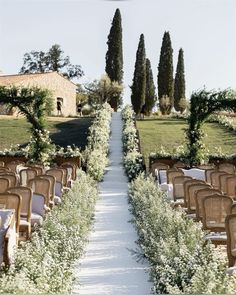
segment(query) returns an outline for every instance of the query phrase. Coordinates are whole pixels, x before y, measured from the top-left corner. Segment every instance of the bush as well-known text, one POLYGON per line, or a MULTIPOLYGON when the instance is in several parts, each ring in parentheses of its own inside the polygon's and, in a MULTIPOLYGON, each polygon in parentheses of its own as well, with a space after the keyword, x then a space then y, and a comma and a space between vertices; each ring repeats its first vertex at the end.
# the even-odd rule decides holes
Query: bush
POLYGON ((88 232, 91 224, 96 201, 98 194, 95 181, 81 171, 75 184, 70 192, 63 196, 63 201, 61 205, 51 211, 47 216, 42 227, 37 230, 32 236, 31 241, 24 243, 22 247, 16 250, 15 264, 10 267, 5 273, 2 272, 0 278, 0 293, 29 294, 69 293, 71 291, 74 278, 73 271, 73 262, 82 255, 88 232))
POLYGON ((172 209, 166 199, 166 195, 160 191, 151 177, 146 177, 142 174, 136 180, 131 183, 129 190, 129 196, 135 223, 139 237, 138 242, 142 250, 141 256, 145 256, 148 260, 150 264, 150 272, 151 278, 154 283, 154 292, 157 294, 169 293, 174 294, 186 293, 187 294, 220 294, 235 293, 235 277, 232 278, 225 274, 225 261, 221 259, 221 254, 209 244, 205 244, 204 239, 204 232, 202 231, 200 223, 195 223, 187 217, 183 211, 172 209))

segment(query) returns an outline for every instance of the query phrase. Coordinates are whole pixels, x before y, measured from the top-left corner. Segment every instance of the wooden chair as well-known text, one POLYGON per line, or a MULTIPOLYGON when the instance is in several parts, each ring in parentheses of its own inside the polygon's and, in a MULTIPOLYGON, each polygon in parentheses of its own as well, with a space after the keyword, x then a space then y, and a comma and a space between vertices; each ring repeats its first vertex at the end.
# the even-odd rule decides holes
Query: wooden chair
POLYGON ((10 186, 10 182, 8 178, 0 177, 0 193, 5 193, 10 186))
POLYGON ((22 204, 21 202, 20 219, 20 223, 19 227, 20 237, 19 235, 20 240, 27 240, 30 238, 31 232, 31 221, 32 201, 32 191, 29 187, 17 186, 19 187, 10 188, 6 191, 9 193, 17 194, 21 196, 22 204))
MULTIPOLYGON (((225 220, 226 216, 230 214, 231 208, 233 201, 230 197, 223 195, 213 194, 215 195, 208 196, 204 198, 202 203, 203 205, 203 220, 202 218, 203 228, 206 230, 210 230, 210 232, 218 233, 222 233, 225 232, 225 220)), ((204 238, 207 240, 211 240, 215 245, 226 244, 227 239, 225 235, 217 235, 213 234, 215 235, 208 235, 204 238)))
POLYGON ((9 168, 12 172, 17 173, 18 171, 17 172, 17 167, 20 165, 25 165, 25 163, 21 161, 12 161, 10 162, 5 164, 5 167, 9 168))
POLYGON ((226 183, 226 191, 227 195, 233 198, 234 200, 236 197, 236 177, 229 177, 231 178, 227 178, 226 183))
POLYGON ((10 187, 13 187, 17 185, 18 183, 18 179, 15 173, 3 173, 5 174, 0 174, 0 178, 4 178, 9 179, 10 185, 10 187))
POLYGON ((167 182, 168 184, 172 184, 173 182, 174 177, 180 176, 184 176, 184 172, 182 170, 168 169, 167 172, 167 182))
POLYGON ((220 181, 220 177, 226 174, 227 176, 227 173, 220 171, 215 171, 217 172, 213 172, 210 174, 211 180, 211 186, 212 184, 213 188, 218 189, 222 188, 221 187, 220 181))
POLYGON ((231 174, 235 174, 236 170, 235 172, 235 166, 233 164, 229 163, 221 163, 220 165, 219 163, 218 170, 221 171, 231 174))
POLYGON ((186 164, 183 162, 179 161, 177 162, 172 166, 175 168, 186 168, 186 164))
POLYGON ((56 179, 55 177, 51 175, 44 174, 39 176, 36 178, 48 179, 50 182, 50 191, 49 202, 49 206, 50 208, 53 207, 54 204, 58 204, 62 201, 61 200, 58 195, 57 197, 55 193, 56 183, 56 179))
POLYGON ((19 234, 20 218, 21 206, 22 202, 21 197, 19 194, 4 192, 6 193, 0 193, 0 207, 4 209, 14 209, 15 211, 16 229, 17 239, 18 241, 19 234))
POLYGON ((227 180, 232 177, 236 177, 236 175, 230 174, 224 173, 226 174, 221 175, 220 178, 220 190, 223 192, 221 193, 227 194, 227 180))
POLYGON ((196 191, 195 195, 196 211, 196 221, 201 221, 203 217, 203 213, 202 204, 204 198, 208 196, 217 194, 221 195, 222 194, 220 190, 214 189, 210 187, 206 188, 204 188, 196 191))
POLYGON ((227 239, 227 249, 228 263, 229 267, 233 267, 235 265, 236 257, 236 214, 230 214, 229 216, 228 214, 225 220, 225 224, 227 239))
POLYGON ((49 179, 43 178, 40 176, 30 180, 29 179, 28 186, 32 189, 33 193, 33 199, 35 194, 43 195, 45 199, 45 210, 49 209, 50 199, 50 194, 51 184, 49 179))
POLYGON ((37 176, 44 174, 44 170, 43 166, 35 165, 31 164, 27 164, 26 167, 28 167, 32 169, 36 170, 37 174, 37 176))
POLYGON ((181 176, 177 176, 173 178, 173 193, 174 205, 178 205, 183 206, 184 204, 184 183, 187 181, 193 179, 189 176, 185 176, 183 175, 181 176))
MULTIPOLYGON (((75 181, 77 177, 77 171, 78 165, 77 167, 76 163, 70 162, 66 162, 62 163, 60 167, 67 168, 67 169, 70 168, 68 169, 72 168, 72 171, 71 178, 74 182, 75 181)), ((69 170, 68 173, 70 174, 69 170)))
POLYGON ((0 264, 1 266, 3 262, 5 266, 10 266, 10 264, 14 262, 14 252, 15 248, 17 245, 16 224, 14 210, 10 209, 0 209, 0 216, 1 220, 0 231, 0 239, 2 243, 0 246, 0 264))
POLYGON ((190 185, 197 184, 205 184, 205 182, 200 180, 194 179, 190 179, 192 180, 188 180, 184 182, 184 206, 187 210, 188 206, 188 202, 189 198, 188 193, 189 193, 188 189, 190 185))
POLYGON ((211 173, 215 172, 218 170, 216 168, 212 168, 210 169, 206 169, 205 172, 205 178, 207 183, 210 184, 211 184, 211 173))
POLYGON ((210 188, 212 187, 208 184, 204 183, 193 183, 188 186, 188 192, 187 197, 188 195, 187 206, 187 210, 188 214, 196 213, 196 201, 195 196, 198 191, 202 189, 210 188))
POLYGON ((5 162, 4 161, 0 161, 0 167, 4 167, 5 166, 5 162))
POLYGON ((25 169, 23 169, 19 172, 20 178, 20 185, 25 186, 29 185, 28 184, 28 181, 35 178, 38 174, 37 169, 29 167, 25 169))
POLYGON ((67 182, 67 170, 63 168, 52 168, 46 171, 47 176, 48 175, 51 175, 55 177, 56 179, 56 194, 57 196, 61 196, 59 189, 60 185, 62 184, 62 188, 63 192, 65 190, 64 187, 67 182))
POLYGON ((155 177, 156 177, 157 174, 158 176, 158 171, 161 169, 166 170, 170 168, 169 165, 159 162, 155 162, 151 164, 151 167, 150 172, 154 178, 155 177))

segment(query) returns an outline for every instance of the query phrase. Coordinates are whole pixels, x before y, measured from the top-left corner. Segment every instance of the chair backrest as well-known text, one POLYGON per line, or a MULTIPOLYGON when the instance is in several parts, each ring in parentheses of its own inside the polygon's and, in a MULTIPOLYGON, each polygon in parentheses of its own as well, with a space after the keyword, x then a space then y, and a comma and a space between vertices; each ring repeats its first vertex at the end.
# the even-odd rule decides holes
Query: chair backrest
POLYGON ((31 179, 35 178, 38 174, 36 169, 35 168, 31 168, 29 167, 25 169, 23 169, 19 172, 20 178, 20 185, 26 186, 28 185, 28 181, 31 179))
POLYGON ((179 176, 184 176, 184 172, 181 170, 176 170, 168 169, 167 172, 167 182, 168 184, 172 184, 173 182, 174 177, 179 176))
POLYGON ((44 178, 38 177, 37 177, 34 179, 29 180, 28 185, 31 189, 32 189, 33 193, 43 195, 45 198, 45 205, 48 206, 49 206, 50 196, 50 186, 51 184, 49 180, 44 178))
POLYGON ((236 177, 236 175, 230 174, 224 173, 226 174, 220 175, 220 189, 223 193, 227 194, 227 180, 232 177, 236 177))
POLYGON ((211 173, 215 172, 218 170, 215 168, 209 168, 211 169, 206 169, 205 172, 205 178, 207 183, 210 184, 211 184, 211 173))
POLYGON ((48 179, 50 182, 50 191, 49 189, 50 195, 50 200, 53 201, 55 194, 55 188, 56 180, 55 176, 51 175, 43 174, 42 175, 35 177, 37 178, 48 179))
POLYGON ((16 232, 19 233, 20 218, 21 206, 22 201, 20 195, 13 193, 9 193, 5 192, 7 193, 0 193, 0 206, 1 206, 6 209, 14 209, 15 211, 16 228, 16 232))
POLYGON ((38 165, 29 164, 25 166, 28 167, 32 169, 36 170, 37 174, 37 176, 43 174, 44 172, 44 168, 43 167, 38 165))
POLYGON ((70 162, 65 162, 61 164, 61 167, 67 168, 68 167, 72 167, 73 171, 72 172, 72 180, 76 180, 77 176, 77 171, 78 165, 76 163, 70 162))
POLYGON ((5 178, 0 176, 0 193, 3 193, 7 191, 7 190, 10 186, 10 182, 8 178, 5 178))
POLYGON ((12 161, 7 163, 6 162, 5 167, 8 167, 12 172, 17 173, 17 166, 25 164, 24 162, 20 161, 12 161))
POLYGON ((161 169, 166 170, 170 168, 169 165, 159 162, 155 162, 151 164, 151 167, 150 172, 154 178, 155 176, 155 170, 159 171, 157 170, 161 169))
POLYGON ((203 207, 203 220, 202 218, 204 230, 205 229, 207 229, 214 232, 220 232, 225 231, 225 219, 228 214, 230 214, 231 208, 233 201, 230 197, 223 195, 213 194, 215 195, 208 196, 204 198, 202 203, 203 207))
POLYGON ((4 173, 6 174, 2 174, 1 173, 0 178, 5 178, 9 179, 10 185, 10 187, 13 187, 17 185, 18 184, 18 180, 16 175, 13 173, 4 173))
POLYGON ((7 173, 12 171, 7 167, 0 167, 0 173, 7 173))
POLYGON ((229 177, 231 178, 227 178, 226 183, 226 191, 227 195, 233 197, 231 198, 235 198, 236 196, 236 177, 229 177))
POLYGON ((183 162, 179 161, 175 163, 174 163, 173 167, 178 168, 186 168, 186 164, 183 162))
POLYGON ((67 171, 67 179, 69 180, 73 179, 74 167, 72 165, 63 163, 60 167, 61 168, 68 170, 67 171))
POLYGON ((229 163, 221 163, 220 165, 219 163, 218 170, 221 171, 231 174, 235 174, 236 170, 235 172, 235 166, 233 164, 229 163))
POLYGON ((189 191, 188 189, 190 185, 197 184, 205 184, 205 182, 201 180, 193 179, 189 180, 188 180, 184 182, 184 205, 187 209, 188 205, 189 196, 188 195, 189 191))
POLYGON ((204 189, 206 188, 210 188, 210 185, 205 183, 195 183, 188 186, 188 195, 187 193, 188 198, 187 203, 188 213, 195 213, 196 209, 196 201, 195 196, 198 190, 204 189))
POLYGON ((195 195, 196 213, 196 220, 198 221, 202 220, 203 214, 202 203, 204 198, 208 196, 217 194, 221 195, 222 194, 221 191, 213 188, 207 187, 209 188, 204 188, 196 191, 195 195))
POLYGON ((16 187, 10 188, 6 191, 9 193, 17 194, 21 196, 22 203, 21 204, 21 209, 20 214, 22 217, 26 217, 28 222, 30 221, 32 208, 32 189, 31 189, 27 187, 20 186, 16 187))
POLYGON ((0 161, 0 167, 4 167, 5 166, 5 162, 4 161, 0 161))
POLYGON ((64 170, 59 168, 52 168, 46 171, 47 176, 48 175, 51 175, 55 177, 57 179, 55 180, 64 184, 64 170))
POLYGON ((201 164, 203 165, 198 165, 197 168, 205 170, 210 169, 214 169, 215 167, 215 165, 213 164, 201 164))
POLYGON ((232 207, 231 205, 231 213, 229 214, 236 214, 236 203, 233 203, 232 207))
POLYGON ((215 171, 217 172, 213 172, 210 174, 211 180, 211 184, 214 188, 219 189, 220 189, 221 185, 220 184, 220 176, 227 174, 227 173, 220 171, 215 171))
POLYGON ((65 168, 61 167, 57 169, 62 169, 63 171, 63 183, 62 181, 63 185, 63 186, 67 186, 69 178, 68 177, 68 170, 65 168))
POLYGON ((183 176, 178 176, 174 177, 173 182, 173 197, 175 202, 177 199, 181 199, 184 198, 184 185, 185 181, 193 179, 189 176, 187 176, 181 175, 183 176))
POLYGON ((236 257, 236 214, 231 214, 227 216, 225 220, 225 226, 227 237, 227 252, 229 267, 233 267, 235 265, 236 257))

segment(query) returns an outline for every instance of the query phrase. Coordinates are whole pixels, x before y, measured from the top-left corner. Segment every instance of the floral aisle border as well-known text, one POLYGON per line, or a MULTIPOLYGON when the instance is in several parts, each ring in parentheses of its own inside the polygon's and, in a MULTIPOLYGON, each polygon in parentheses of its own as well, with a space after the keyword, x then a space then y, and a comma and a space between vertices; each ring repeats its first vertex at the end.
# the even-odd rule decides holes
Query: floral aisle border
POLYGON ((122 137, 123 145, 124 158, 123 161, 126 173, 130 181, 136 178, 140 173, 144 171, 144 162, 142 154, 138 151, 140 150, 139 143, 138 133, 135 124, 135 114, 131 106, 127 105, 122 111, 122 118, 124 123, 123 128, 123 133, 122 137))
POLYGON ((139 237, 138 242, 143 253, 136 253, 140 259, 143 257, 147 258, 151 267, 150 272, 151 279, 154 284, 154 294, 236 294, 236 276, 230 276, 225 273, 226 263, 218 249, 204 241, 204 237, 205 233, 202 231, 200 223, 195 223, 190 219, 186 215, 182 210, 174 210, 167 201, 164 193, 160 191, 153 179, 142 174, 130 184, 129 191, 129 199, 132 206, 133 220, 137 229, 139 237))
POLYGON ((23 294, 42 294, 63 293, 67 294, 71 291, 74 279, 73 270, 74 261, 78 259, 83 253, 84 246, 87 239, 88 231, 90 230, 98 192, 96 182, 89 176, 80 170, 77 181, 69 193, 63 195, 63 201, 61 205, 53 209, 47 216, 42 227, 37 229, 32 235, 31 240, 25 243, 16 250, 15 263, 7 270, 0 272, 0 293, 23 294))
POLYGON ((92 124, 89 129, 88 143, 83 155, 86 163, 87 172, 97 181, 101 181, 103 177, 105 167, 108 165, 109 140, 110 136, 110 126, 112 113, 113 111, 111 107, 108 103, 104 103, 100 109, 96 112, 96 116, 92 124))

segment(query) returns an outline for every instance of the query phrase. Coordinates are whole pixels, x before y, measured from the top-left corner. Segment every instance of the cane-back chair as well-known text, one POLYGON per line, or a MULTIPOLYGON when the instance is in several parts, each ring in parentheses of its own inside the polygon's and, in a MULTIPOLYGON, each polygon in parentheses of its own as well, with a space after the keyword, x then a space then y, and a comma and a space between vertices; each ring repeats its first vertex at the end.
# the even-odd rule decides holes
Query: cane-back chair
POLYGON ((170 168, 169 165, 159 162, 155 162, 151 164, 151 166, 150 173, 151 173, 153 177, 158 176, 158 172, 160 169, 165 170, 169 169, 170 168))
POLYGON ((234 199, 236 198, 236 177, 231 177, 230 179, 229 177, 226 181, 226 194, 234 199))
POLYGON ((220 176, 220 191, 221 189, 222 193, 227 194, 227 181, 228 179, 234 177, 232 178, 236 177, 236 175, 226 173, 220 176))
POLYGON ((215 171, 217 172, 212 172, 210 176, 211 178, 211 186, 212 184, 213 188, 218 189, 220 189, 221 186, 220 181, 220 177, 224 175, 226 175, 228 174, 222 171, 215 171))
POLYGON ((184 176, 184 172, 181 170, 173 170, 173 168, 169 169, 167 171, 167 183, 169 184, 173 184, 173 181, 174 177, 180 176, 184 176))
POLYGON ((221 171, 231 174, 235 174, 236 170, 235 172, 235 166, 233 164, 229 163, 221 163, 220 165, 219 163, 218 170, 221 171))
POLYGON ((0 193, 3 193, 7 191, 7 190, 10 186, 10 182, 8 178, 0 177, 0 193))
POLYGON ((235 213, 227 216, 225 220, 225 224, 227 237, 227 251, 228 261, 229 267, 233 267, 235 265, 236 257, 236 215, 235 213))
POLYGON ((184 189, 184 183, 187 181, 193 179, 189 176, 181 175, 183 176, 177 176, 173 178, 173 196, 174 202, 175 202, 177 206, 178 204, 182 206, 184 205, 184 196, 185 198, 184 189))
POLYGON ((29 167, 25 169, 23 169, 19 172, 20 178, 20 185, 25 186, 29 185, 28 184, 28 181, 35 178, 38 174, 36 169, 35 168, 31 168, 29 167))
POLYGON ((195 196, 198 191, 202 189, 210 188, 212 187, 208 184, 204 183, 193 183, 195 184, 190 184, 188 187, 188 192, 187 197, 188 195, 187 206, 187 211, 189 214, 194 213, 196 213, 196 201, 195 196))

